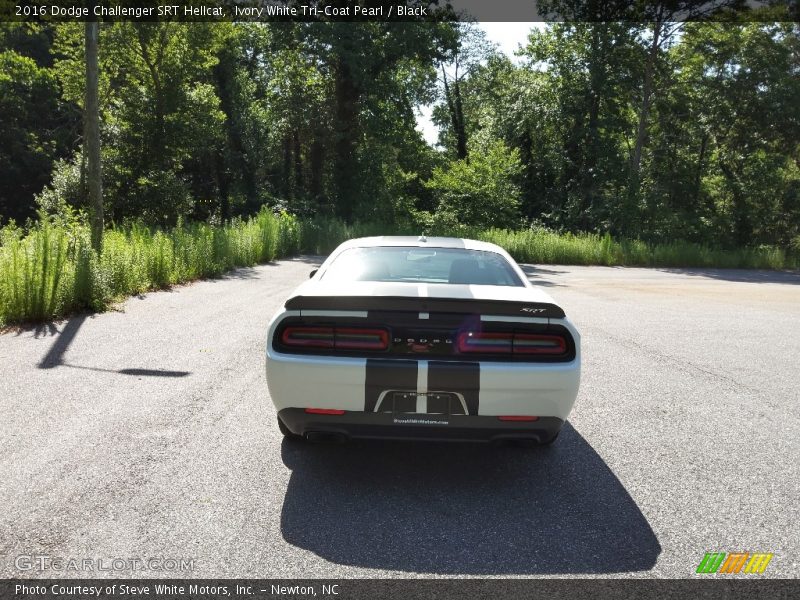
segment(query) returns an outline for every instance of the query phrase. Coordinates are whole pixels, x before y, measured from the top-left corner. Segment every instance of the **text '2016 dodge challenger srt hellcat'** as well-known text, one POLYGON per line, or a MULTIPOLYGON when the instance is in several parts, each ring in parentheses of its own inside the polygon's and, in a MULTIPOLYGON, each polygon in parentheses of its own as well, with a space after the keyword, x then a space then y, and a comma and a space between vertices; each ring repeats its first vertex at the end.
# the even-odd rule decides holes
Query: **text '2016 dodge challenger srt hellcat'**
POLYGON ((378 438, 493 441, 525 439, 545 444, 554 441, 575 403, 580 379, 580 336, 571 322, 547 294, 533 286, 512 258, 497 245, 465 239, 385 236, 350 240, 339 246, 291 295, 270 323, 267 344, 267 383, 283 434, 314 439, 378 438))

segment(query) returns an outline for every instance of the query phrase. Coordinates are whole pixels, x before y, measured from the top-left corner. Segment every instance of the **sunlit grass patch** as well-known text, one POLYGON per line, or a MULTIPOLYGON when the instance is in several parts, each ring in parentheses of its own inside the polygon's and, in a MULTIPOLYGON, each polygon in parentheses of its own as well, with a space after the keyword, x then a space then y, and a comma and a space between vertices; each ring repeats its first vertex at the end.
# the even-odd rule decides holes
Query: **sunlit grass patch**
MULTIPOLYGON (((299 219, 284 213, 277 215, 265 208, 249 219, 236 219, 219 226, 203 223, 180 224, 168 231, 135 224, 106 230, 102 252, 99 257, 91 250, 89 227, 77 218, 67 219, 43 216, 26 230, 11 225, 0 231, 0 324, 51 319, 82 309, 102 310, 116 300, 149 290, 159 289, 205 277, 216 277, 234 268, 249 266, 300 253, 325 255, 346 239, 376 235, 419 235, 415 226, 372 223, 347 224, 332 218, 299 219)), ((652 245, 639 240, 616 240, 611 235, 559 233, 542 228, 516 230, 475 228, 460 226, 428 234, 480 239, 503 246, 518 262, 544 264, 667 267, 710 267, 771 269, 798 268, 798 257, 780 248, 765 247, 724 250, 681 241, 652 245)))

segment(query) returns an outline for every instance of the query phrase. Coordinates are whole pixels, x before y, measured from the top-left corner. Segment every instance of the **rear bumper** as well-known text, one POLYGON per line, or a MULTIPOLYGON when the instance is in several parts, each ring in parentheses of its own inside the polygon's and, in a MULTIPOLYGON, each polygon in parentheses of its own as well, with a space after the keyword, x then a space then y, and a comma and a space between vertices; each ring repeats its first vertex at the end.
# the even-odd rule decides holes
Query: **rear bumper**
POLYGON ((284 408, 277 415, 292 433, 303 436, 323 434, 345 438, 369 438, 442 441, 480 441, 487 442, 524 439, 542 443, 548 442, 557 435, 564 423, 562 419, 555 417, 543 417, 531 422, 514 422, 500 421, 496 416, 466 415, 409 414, 399 415, 388 413, 370 413, 359 411, 348 411, 341 415, 307 414, 303 408, 284 408))
POLYGON ((380 394, 387 390, 418 392, 434 391, 459 393, 469 399, 469 413, 475 416, 518 415, 536 415, 540 417, 555 417, 563 421, 567 419, 577 396, 580 378, 579 358, 569 363, 535 364, 438 362, 430 360, 374 360, 370 359, 287 355, 269 349, 266 362, 267 382, 271 399, 277 410, 308 407, 342 409, 351 412, 375 412, 380 394))

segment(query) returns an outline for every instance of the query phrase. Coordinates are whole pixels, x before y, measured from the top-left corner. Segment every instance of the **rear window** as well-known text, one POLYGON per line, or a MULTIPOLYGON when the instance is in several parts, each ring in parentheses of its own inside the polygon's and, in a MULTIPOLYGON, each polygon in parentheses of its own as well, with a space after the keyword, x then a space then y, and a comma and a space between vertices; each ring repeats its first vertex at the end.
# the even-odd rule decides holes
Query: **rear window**
POLYGON ((505 258, 495 252, 462 249, 406 247, 369 247, 347 249, 337 256, 320 277, 325 280, 436 283, 511 286, 524 287, 523 283, 505 258))

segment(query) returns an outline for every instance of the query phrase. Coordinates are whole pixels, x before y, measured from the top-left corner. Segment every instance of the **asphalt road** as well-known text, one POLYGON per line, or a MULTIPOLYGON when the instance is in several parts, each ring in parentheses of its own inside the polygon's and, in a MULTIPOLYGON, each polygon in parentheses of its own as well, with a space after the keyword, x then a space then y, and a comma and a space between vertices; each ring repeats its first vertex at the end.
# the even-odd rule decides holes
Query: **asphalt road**
POLYGON ((267 322, 288 292, 308 275, 313 257, 242 270, 224 278, 130 299, 115 311, 0 335, 0 577, 92 576, 92 572, 68 570, 70 559, 112 560, 118 558, 193 559, 194 572, 111 570, 103 575, 231 577, 589 576, 691 577, 706 551, 764 551, 775 555, 763 577, 800 577, 800 275, 747 271, 686 271, 547 266, 526 268, 533 282, 546 286, 583 333, 584 375, 576 408, 556 445, 545 449, 496 448, 488 446, 362 442, 344 446, 306 445, 282 441, 266 391, 263 350, 267 322), (65 559, 61 569, 48 568, 36 555, 65 559))

